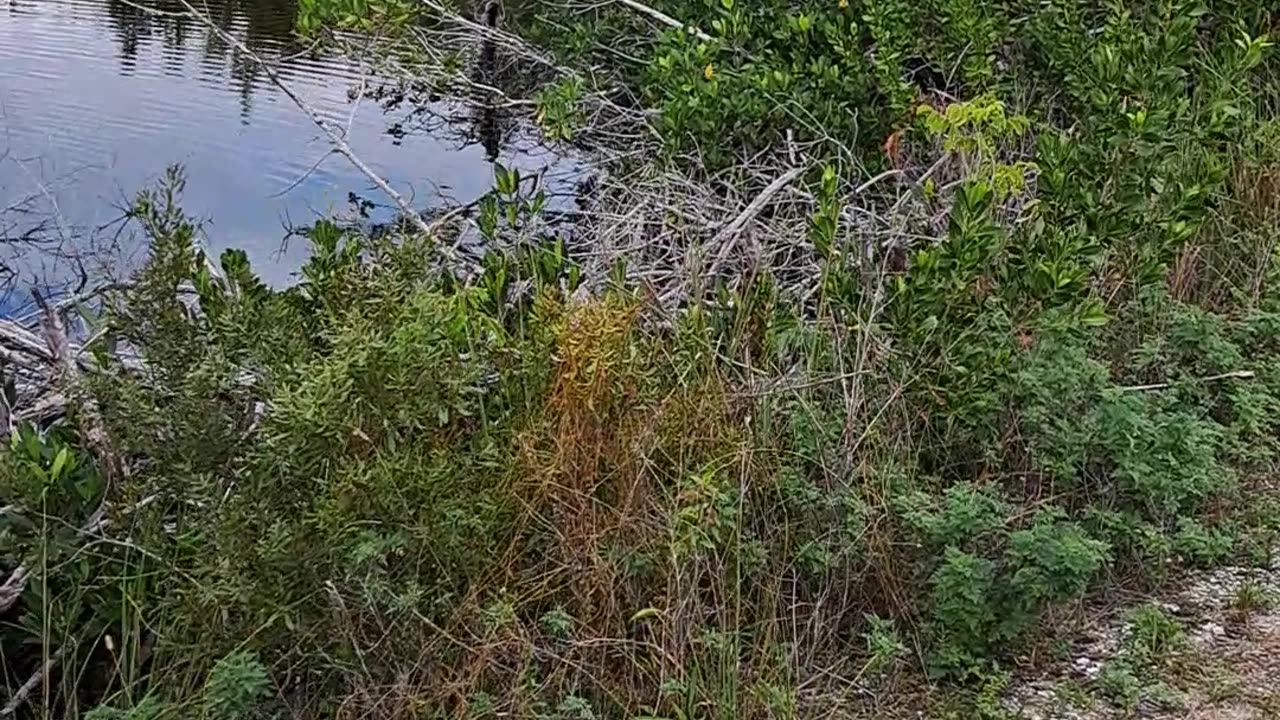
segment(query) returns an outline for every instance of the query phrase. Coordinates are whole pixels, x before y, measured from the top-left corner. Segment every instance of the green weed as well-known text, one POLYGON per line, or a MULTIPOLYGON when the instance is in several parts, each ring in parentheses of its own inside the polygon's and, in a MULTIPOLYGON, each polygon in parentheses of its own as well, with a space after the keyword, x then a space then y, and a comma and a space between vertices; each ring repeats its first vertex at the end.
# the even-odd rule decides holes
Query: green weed
POLYGON ((1269 611, 1275 604, 1274 595, 1264 586, 1255 579, 1247 579, 1237 587, 1231 602, 1231 609, 1246 620, 1257 613, 1269 611))
MULTIPOLYGON (((1262 4, 1010 2, 868 0, 824 3, 654 2, 654 7, 710 36, 654 27, 621 3, 554 13, 512 8, 511 26, 571 68, 527 98, 547 137, 587 144, 598 98, 629 105, 661 152, 596 147, 622 178, 639 163, 713 185, 727 208, 763 174, 751 162, 813 161, 784 197, 798 207, 783 261, 762 260, 738 277, 683 284, 647 267, 643 253, 588 276, 590 237, 567 240, 546 230, 548 196, 537 178, 495 165, 495 187, 475 204, 474 223, 490 249, 471 274, 441 272, 432 239, 400 231, 373 238, 321 219, 307 232, 313 252, 292 288, 266 287, 238 251, 206 259, 180 206, 181 174, 138 197, 130 218, 152 242, 149 262, 109 304, 102 330, 82 353, 85 380, 131 473, 108 487, 71 419, 49 428, 20 428, 0 461, 0 565, 32 572, 0 631, 6 678, 26 678, 50 654, 70 668, 31 709, 52 716, 136 717, 366 716, 786 718, 830 715, 821 703, 866 680, 893 689, 895 676, 921 670, 949 684, 951 717, 1002 717, 1009 662, 1098 590, 1146 587, 1186 564, 1215 565, 1246 553, 1265 563, 1279 529, 1270 484, 1280 461, 1280 257, 1276 251, 1280 65, 1267 37, 1275 19, 1262 4), (106 541, 78 531, 99 507, 110 511, 106 541)), ((1144 690, 1185 643, 1177 620, 1152 605, 1134 611, 1124 651, 1099 682, 1119 705, 1176 701, 1144 690)), ((328 0, 300 7, 299 29, 363 28, 395 42, 408 21, 433 21, 425 8, 328 0)), ((635 238, 685 262, 682 229, 701 246, 709 228, 672 210, 635 238)))

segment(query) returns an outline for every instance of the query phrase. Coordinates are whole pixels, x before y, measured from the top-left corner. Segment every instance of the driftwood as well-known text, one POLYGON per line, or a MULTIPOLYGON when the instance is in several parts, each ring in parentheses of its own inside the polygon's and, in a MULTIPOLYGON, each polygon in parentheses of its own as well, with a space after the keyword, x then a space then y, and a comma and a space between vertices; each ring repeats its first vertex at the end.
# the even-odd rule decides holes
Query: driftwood
POLYGON ((47 362, 52 360, 46 341, 30 330, 11 320, 0 319, 0 343, 6 344, 6 350, 12 348, 12 352, 25 354, 36 360, 47 362))

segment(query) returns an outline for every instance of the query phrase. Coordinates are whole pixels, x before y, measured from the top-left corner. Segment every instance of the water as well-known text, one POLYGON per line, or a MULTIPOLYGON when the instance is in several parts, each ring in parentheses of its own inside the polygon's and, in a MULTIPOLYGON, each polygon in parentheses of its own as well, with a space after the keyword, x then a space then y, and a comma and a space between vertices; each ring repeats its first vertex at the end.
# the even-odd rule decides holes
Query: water
MULTIPOLYGON (((116 239, 113 222, 136 190, 155 183, 170 164, 184 164, 188 179, 184 208, 207 221, 206 242, 214 249, 243 247, 266 282, 282 286, 305 258, 305 245, 295 241, 281 248, 287 226, 306 225, 319 215, 348 211, 351 191, 376 202, 387 201, 344 157, 333 155, 322 133, 253 63, 190 17, 144 12, 136 3, 170 13, 181 9, 170 0, 0 0, 0 211, 30 197, 31 215, 0 214, 0 236, 15 234, 38 219, 58 218, 46 226, 46 235, 75 235, 95 253, 116 239)), ((348 141, 359 155, 419 207, 472 201, 492 185, 492 168, 474 131, 466 126, 402 136, 404 117, 388 116, 374 100, 350 101, 364 74, 355 59, 307 52, 291 34, 296 10, 292 0, 203 0, 211 18, 277 68, 290 87, 327 118, 349 128, 348 141)), ((556 164, 550 152, 530 145, 529 133, 512 132, 506 140, 499 160, 533 170, 556 164)), ((67 272, 45 254, 28 254, 8 265, 33 277, 67 272)), ((138 257, 138 244, 126 242, 112 254, 138 257)))

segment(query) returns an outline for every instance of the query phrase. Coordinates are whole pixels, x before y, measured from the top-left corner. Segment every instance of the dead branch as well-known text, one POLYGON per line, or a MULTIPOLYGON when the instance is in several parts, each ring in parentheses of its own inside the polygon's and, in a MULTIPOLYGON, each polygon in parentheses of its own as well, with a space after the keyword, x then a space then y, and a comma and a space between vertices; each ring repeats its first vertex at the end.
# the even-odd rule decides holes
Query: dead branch
POLYGON ((0 342, 13 351, 27 354, 42 362, 52 362, 53 358, 48 350, 47 343, 30 330, 15 322, 5 319, 0 319, 0 342))
POLYGON ((58 655, 45 661, 18 689, 0 711, 0 717, 6 717, 14 715, 44 678, 56 665, 58 661, 58 655))
POLYGON ((655 9, 634 0, 616 0, 621 4, 650 17, 659 22, 672 27, 685 30, 704 42, 711 42, 713 38, 694 26, 686 24, 655 9))
POLYGON ((29 422, 38 424, 47 421, 65 414, 67 403, 66 398, 61 392, 50 392, 39 398, 28 406, 15 411, 12 416, 13 420, 19 422, 29 422))
POLYGON ((720 231, 712 242, 713 247, 719 245, 720 250, 710 268, 710 274, 714 275, 733 250, 739 233, 746 224, 760 214, 771 199, 804 171, 803 167, 791 169, 774 180, 740 213, 724 228, 720 231))
MULTIPOLYGON (((1200 384, 1232 379, 1254 379, 1256 374, 1252 371, 1243 370, 1229 372, 1202 378, 1195 379, 1192 381, 1200 384)), ((1175 383, 1168 382, 1142 385, 1124 386, 1117 389, 1121 392, 1138 392, 1167 389, 1173 386, 1175 383)))
POLYGON ((19 565, 10 575, 3 585, 0 585, 0 614, 8 611, 22 594, 25 588, 30 571, 25 565, 19 565))
MULTIPOLYGON (((56 371, 56 385, 64 389, 64 393, 70 393, 79 388, 80 372, 76 358, 67 337, 61 314, 46 302, 38 290, 32 289, 33 298, 43 313, 42 322, 46 333, 48 346, 56 371)), ((78 400, 80 431, 91 451, 95 455, 109 491, 112 484, 122 476, 123 468, 115 451, 102 419, 96 400, 89 393, 82 393, 78 400)))

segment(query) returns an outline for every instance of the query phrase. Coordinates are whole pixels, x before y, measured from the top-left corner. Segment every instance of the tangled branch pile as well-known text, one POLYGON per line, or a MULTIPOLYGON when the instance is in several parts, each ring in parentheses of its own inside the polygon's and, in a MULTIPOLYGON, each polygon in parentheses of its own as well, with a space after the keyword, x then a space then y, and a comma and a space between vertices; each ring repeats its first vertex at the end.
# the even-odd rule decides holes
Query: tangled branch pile
POLYGON ((963 0, 656 4, 524 5, 465 44, 471 21, 430 5, 311 0, 301 24, 343 23, 387 33, 383 65, 411 90, 466 86, 512 112, 532 109, 545 134, 598 155, 601 169, 571 236, 558 236, 536 184, 505 168, 473 214, 484 248, 466 278, 434 268, 431 236, 365 237, 321 221, 298 286, 268 290, 235 252, 210 269, 172 192, 143 193, 135 211, 154 244, 149 265, 111 301, 105 328, 85 343, 68 422, 19 427, 1 468, 3 565, 23 580, 0 641, 10 688, 28 688, 8 710, 102 717, 366 717, 691 718, 981 716, 1009 670, 1040 660, 1108 593, 1156 586, 1185 565, 1270 561, 1280 527, 1280 256, 1280 62, 1266 38, 1276 14, 1262 2, 1160 3, 1138 8, 1080 0, 990 5, 963 0), (478 55, 495 37, 512 54, 539 43, 540 70, 520 94, 446 72, 460 43, 478 55), (116 472, 83 421, 100 416, 116 472), (942 694, 912 693, 926 680, 944 682, 942 694))

